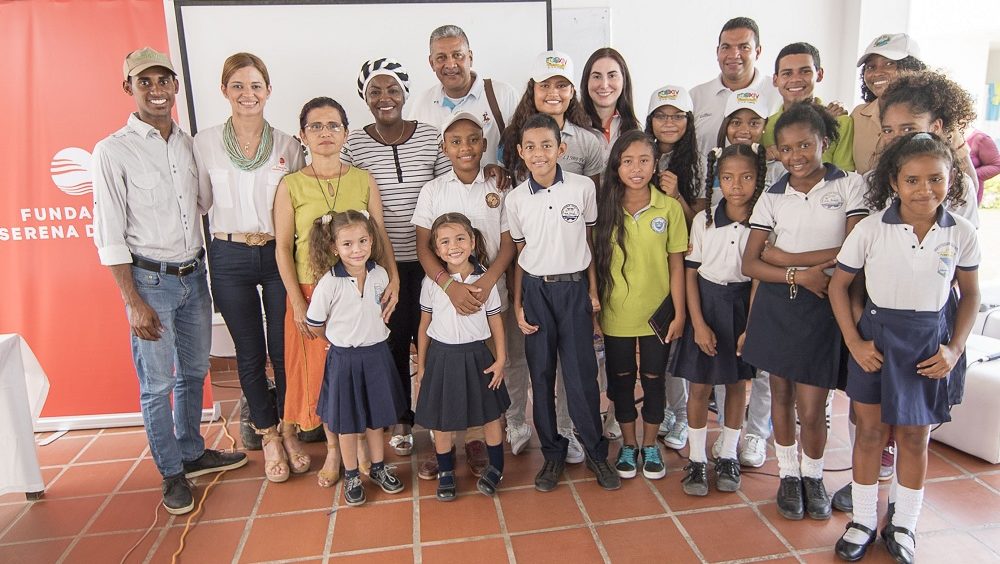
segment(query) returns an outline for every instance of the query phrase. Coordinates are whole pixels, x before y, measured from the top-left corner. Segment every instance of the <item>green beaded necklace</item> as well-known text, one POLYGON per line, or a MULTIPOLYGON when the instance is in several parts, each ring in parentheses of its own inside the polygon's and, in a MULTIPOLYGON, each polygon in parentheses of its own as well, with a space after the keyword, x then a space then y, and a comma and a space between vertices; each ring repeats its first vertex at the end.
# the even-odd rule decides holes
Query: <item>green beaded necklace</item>
POLYGON ((245 157, 237 140, 231 117, 226 120, 223 131, 224 144, 231 161, 237 168, 246 171, 252 171, 260 167, 269 160, 273 146, 272 126, 265 120, 258 149, 252 158, 245 157))

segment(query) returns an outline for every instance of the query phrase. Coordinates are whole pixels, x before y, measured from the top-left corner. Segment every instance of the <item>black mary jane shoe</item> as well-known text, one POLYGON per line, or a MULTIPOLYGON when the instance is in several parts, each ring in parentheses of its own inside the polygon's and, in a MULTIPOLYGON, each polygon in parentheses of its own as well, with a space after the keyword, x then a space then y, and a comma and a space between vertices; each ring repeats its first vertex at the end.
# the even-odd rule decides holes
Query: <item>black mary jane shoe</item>
POLYGON ((449 501, 453 501, 457 495, 457 490, 456 483, 453 471, 443 471, 438 473, 438 478, 439 482, 436 493, 436 498, 440 501, 448 502, 449 501), (450 484, 444 484, 444 478, 450 478, 450 484))
POLYGON ((493 496, 495 495, 502 477, 502 473, 490 464, 483 472, 477 483, 477 489, 482 493, 488 496, 493 496))
POLYGON ((882 530, 882 537, 887 550, 897 563, 902 564, 912 564, 914 561, 914 553, 907 547, 902 545, 895 540, 894 533, 900 533, 905 534, 913 540, 915 548, 915 536, 913 532, 903 527, 893 525, 889 523, 882 530))
POLYGON ((868 535, 867 541, 861 544, 846 541, 843 536, 837 541, 835 548, 836 555, 841 559, 846 561, 853 562, 860 560, 864 557, 869 546, 874 543, 877 537, 877 532, 865 526, 852 521, 847 524, 847 531, 854 529, 858 530, 868 535))

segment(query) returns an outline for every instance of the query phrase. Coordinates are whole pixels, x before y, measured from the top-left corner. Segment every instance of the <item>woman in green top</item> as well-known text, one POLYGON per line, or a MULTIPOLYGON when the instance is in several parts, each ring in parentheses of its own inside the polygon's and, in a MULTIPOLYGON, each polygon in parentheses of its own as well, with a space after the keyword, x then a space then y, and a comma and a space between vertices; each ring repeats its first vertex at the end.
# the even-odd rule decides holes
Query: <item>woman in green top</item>
MULTIPOLYGON (((276 258, 288 301, 285 320, 285 355, 287 386, 285 401, 284 420, 309 431, 321 425, 316 408, 323 378, 327 344, 323 339, 315 339, 308 330, 305 320, 309 301, 316 282, 323 274, 312 272, 309 263, 309 234, 315 220, 334 211, 358 210, 368 212, 378 227, 383 250, 383 265, 390 274, 390 283, 384 295, 383 306, 390 311, 396 306, 399 282, 391 247, 384 226, 381 200, 375 180, 366 172, 341 161, 340 154, 348 133, 346 113, 340 103, 330 98, 318 97, 306 102, 299 116, 302 143, 309 151, 311 163, 298 172, 285 176, 278 185, 273 208, 276 239, 276 258)), ((319 486, 330 487, 339 479, 340 456, 337 437, 327 430, 328 457, 318 475, 319 486)))

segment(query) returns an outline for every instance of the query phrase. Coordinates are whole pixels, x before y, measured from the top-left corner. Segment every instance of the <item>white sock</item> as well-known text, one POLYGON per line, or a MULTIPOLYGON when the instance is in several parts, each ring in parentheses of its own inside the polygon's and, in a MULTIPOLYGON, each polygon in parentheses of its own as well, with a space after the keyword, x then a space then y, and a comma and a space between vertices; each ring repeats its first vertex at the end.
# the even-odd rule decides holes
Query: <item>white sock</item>
MULTIPOLYGON (((852 500, 853 506, 852 521, 875 531, 878 524, 877 512, 878 496, 878 484, 864 485, 852 481, 852 500)), ((858 529, 848 529, 843 538, 847 541, 856 544, 862 544, 868 541, 867 535, 858 529)))
POLYGON ((899 487, 897 479, 897 476, 894 475, 891 481, 889 490, 888 499, 888 503, 895 503, 897 495, 897 488, 899 487))
POLYGON ((848 420, 848 426, 850 446, 853 452, 856 439, 856 424, 848 420))
MULTIPOLYGON (((892 524, 899 527, 904 527, 915 534, 917 522, 921 511, 924 492, 923 488, 916 490, 898 484, 897 491, 897 499, 892 524)), ((897 543, 914 551, 914 543, 907 534, 897 533, 893 535, 897 543)))
POLYGON ((779 469, 779 477, 783 478, 788 477, 801 477, 800 466, 798 456, 798 446, 796 442, 789 446, 784 446, 775 442, 775 448, 779 469))
POLYGON ((733 459, 737 459, 737 446, 740 437, 741 429, 732 429, 728 427, 723 427, 722 432, 722 446, 720 454, 720 458, 733 459))
POLYGON ((689 454, 689 460, 693 462, 698 462, 707 463, 706 447, 707 433, 707 426, 700 428, 688 428, 689 454))
POLYGON ((801 469, 801 476, 816 479, 822 479, 823 475, 824 461, 822 457, 819 459, 813 459, 804 453, 802 454, 801 469))

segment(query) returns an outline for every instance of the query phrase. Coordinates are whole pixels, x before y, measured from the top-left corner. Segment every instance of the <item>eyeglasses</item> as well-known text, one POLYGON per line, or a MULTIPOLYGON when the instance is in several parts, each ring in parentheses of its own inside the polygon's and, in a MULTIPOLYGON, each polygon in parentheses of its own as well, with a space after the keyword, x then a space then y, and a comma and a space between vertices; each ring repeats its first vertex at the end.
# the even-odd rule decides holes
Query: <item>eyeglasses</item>
POLYGON ((330 122, 326 123, 316 122, 306 124, 305 130, 311 133, 320 133, 324 130, 327 130, 333 133, 338 133, 344 131, 344 125, 338 122, 330 122))
POLYGON ((655 113, 651 116, 653 120, 664 121, 671 121, 677 123, 687 120, 687 113, 669 114, 659 113, 655 113))

